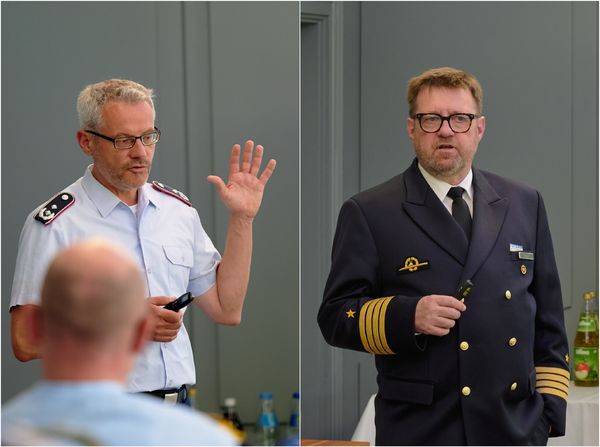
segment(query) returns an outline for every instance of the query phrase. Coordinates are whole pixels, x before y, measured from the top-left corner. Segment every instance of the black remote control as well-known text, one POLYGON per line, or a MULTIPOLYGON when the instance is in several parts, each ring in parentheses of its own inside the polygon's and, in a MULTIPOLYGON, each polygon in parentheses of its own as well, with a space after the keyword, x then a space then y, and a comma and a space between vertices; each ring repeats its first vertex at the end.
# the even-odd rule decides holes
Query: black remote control
POLYGON ((164 306, 165 309, 171 310, 176 312, 190 304, 195 298, 191 293, 192 292, 187 292, 179 297, 173 301, 169 303, 164 306))

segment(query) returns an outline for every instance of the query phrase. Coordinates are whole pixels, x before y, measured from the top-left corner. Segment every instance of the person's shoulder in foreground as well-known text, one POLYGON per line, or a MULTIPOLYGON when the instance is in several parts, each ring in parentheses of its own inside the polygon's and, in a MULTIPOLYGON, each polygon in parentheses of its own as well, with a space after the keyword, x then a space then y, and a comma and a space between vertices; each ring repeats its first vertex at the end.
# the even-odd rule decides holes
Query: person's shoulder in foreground
POLYGON ((180 405, 169 405, 151 396, 126 393, 121 385, 113 382, 52 382, 46 381, 21 394, 4 406, 2 412, 2 444, 10 443, 29 444, 38 442, 71 445, 85 444, 90 445, 236 445, 234 438, 215 421, 200 413, 180 405))

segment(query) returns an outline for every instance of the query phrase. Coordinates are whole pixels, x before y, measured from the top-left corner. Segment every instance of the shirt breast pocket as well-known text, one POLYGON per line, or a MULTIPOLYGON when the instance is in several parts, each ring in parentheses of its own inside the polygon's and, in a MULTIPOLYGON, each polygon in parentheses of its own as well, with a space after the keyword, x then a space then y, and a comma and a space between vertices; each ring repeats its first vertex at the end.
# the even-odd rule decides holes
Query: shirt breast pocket
POLYGON ((175 245, 162 245, 167 262, 169 281, 169 287, 173 293, 183 293, 187 288, 190 275, 190 271, 193 265, 193 253, 190 247, 175 245))

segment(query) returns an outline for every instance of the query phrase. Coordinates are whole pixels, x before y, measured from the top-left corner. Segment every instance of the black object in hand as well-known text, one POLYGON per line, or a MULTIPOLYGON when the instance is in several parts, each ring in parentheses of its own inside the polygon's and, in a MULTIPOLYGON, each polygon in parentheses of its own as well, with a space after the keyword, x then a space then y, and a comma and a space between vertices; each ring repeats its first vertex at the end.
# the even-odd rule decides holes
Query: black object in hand
POLYGON ((462 301, 464 300, 471 291, 474 286, 474 285, 470 280, 466 280, 460 287, 457 292, 456 297, 458 299, 462 301))
POLYGON ((187 292, 179 297, 173 301, 169 303, 164 306, 165 309, 171 310, 176 312, 190 304, 194 300, 194 296, 190 293, 192 292, 187 292))

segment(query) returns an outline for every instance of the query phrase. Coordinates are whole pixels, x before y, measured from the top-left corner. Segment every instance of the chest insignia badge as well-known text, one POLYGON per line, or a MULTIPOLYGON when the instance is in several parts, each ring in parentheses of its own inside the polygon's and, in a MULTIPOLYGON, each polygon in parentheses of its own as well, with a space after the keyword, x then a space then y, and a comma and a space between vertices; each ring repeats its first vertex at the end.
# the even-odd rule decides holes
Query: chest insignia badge
POLYGON ((416 271, 430 268, 430 264, 429 261, 420 261, 415 257, 408 257, 405 261, 403 266, 396 269, 399 274, 416 272, 416 271))

